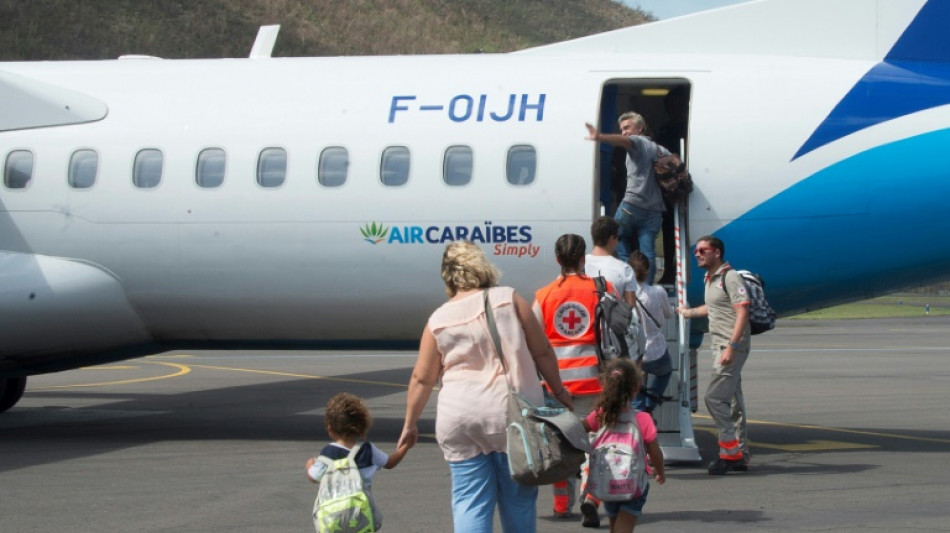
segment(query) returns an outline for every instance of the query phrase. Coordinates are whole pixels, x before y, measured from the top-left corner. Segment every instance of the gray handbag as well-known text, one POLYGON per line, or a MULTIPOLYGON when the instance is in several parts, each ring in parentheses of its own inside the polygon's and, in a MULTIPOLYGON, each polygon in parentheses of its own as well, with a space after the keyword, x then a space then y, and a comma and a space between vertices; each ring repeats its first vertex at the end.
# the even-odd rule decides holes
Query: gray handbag
MULTIPOLYGON (((508 383, 507 438, 507 453, 511 477, 522 485, 540 485, 551 484, 577 474, 587 454, 593 451, 581 421, 566 407, 535 406, 523 398, 508 383)), ((495 349, 507 376, 507 367, 493 314, 490 306, 487 288, 484 292, 486 318, 495 349)))

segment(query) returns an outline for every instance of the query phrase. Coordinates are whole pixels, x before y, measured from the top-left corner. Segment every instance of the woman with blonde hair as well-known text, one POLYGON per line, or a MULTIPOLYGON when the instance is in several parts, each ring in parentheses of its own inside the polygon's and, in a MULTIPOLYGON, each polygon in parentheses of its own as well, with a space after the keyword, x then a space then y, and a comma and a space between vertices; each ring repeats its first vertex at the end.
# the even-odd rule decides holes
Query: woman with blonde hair
POLYGON ((507 398, 509 385, 529 402, 540 405, 544 402, 538 375, 539 371, 563 404, 572 407, 571 397, 561 384, 554 352, 526 301, 511 288, 496 286, 500 274, 476 244, 458 240, 447 245, 443 255, 441 273, 449 300, 432 313, 422 333, 419 353, 409 385, 405 423, 398 445, 414 445, 418 438, 418 421, 435 385, 441 380, 436 413, 436 438, 451 471, 453 523, 456 532, 491 532, 496 505, 504 532, 532 532, 536 530, 537 487, 521 486, 510 477, 506 451, 507 398), (486 318, 486 300, 495 319, 507 367, 507 373, 495 351, 486 318))

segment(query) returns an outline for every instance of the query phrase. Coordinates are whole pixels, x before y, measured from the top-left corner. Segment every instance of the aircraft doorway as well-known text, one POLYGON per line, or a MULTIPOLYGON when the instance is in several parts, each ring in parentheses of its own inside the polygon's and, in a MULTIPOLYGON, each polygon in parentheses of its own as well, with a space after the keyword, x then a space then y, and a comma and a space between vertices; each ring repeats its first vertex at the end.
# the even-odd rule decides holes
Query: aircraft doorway
MULTIPOLYGON (((618 118, 629 111, 642 115, 645 124, 644 135, 688 161, 688 126, 691 85, 687 79, 670 78, 666 79, 633 79, 611 80, 604 85, 600 104, 599 131, 606 133, 620 133, 618 118)), ((683 317, 672 316, 663 321, 640 314, 645 333, 655 339, 656 333, 662 333, 672 360, 666 391, 657 395, 657 404, 652 414, 657 423, 658 439, 667 462, 697 462, 701 460, 692 425, 692 414, 699 404, 695 389, 697 365, 696 350, 689 347, 689 325, 683 317), (654 320, 654 328, 645 323, 654 320)), ((660 231, 654 243, 656 271, 653 285, 662 285, 671 306, 683 305, 685 300, 686 271, 677 279, 676 264, 688 265, 683 249, 676 250, 676 239, 685 246, 689 241, 687 234, 686 201, 675 203, 662 199, 665 211, 660 231), (677 226, 681 234, 673 235, 677 226)), ((613 216, 623 200, 627 186, 628 151, 600 142, 595 187, 598 200, 597 213, 613 216)), ((652 165, 653 161, 638 161, 634 152, 633 164, 652 165)), ((626 243, 635 249, 640 245, 635 237, 626 243)), ((649 207, 659 206, 659 199, 655 198, 649 207)))
MULTIPOLYGON (((659 144, 688 162, 688 123, 691 86, 688 80, 680 78, 611 80, 604 85, 600 108, 600 131, 607 133, 619 133, 618 117, 629 110, 642 115, 646 124, 645 134, 659 144)), ((626 156, 624 150, 604 144, 600 146, 598 179, 596 186, 598 193, 597 213, 613 216, 622 200, 626 184, 626 156)), ((655 245, 656 257, 656 282, 665 285, 675 284, 675 246, 673 216, 673 206, 667 202, 662 228, 655 245)), ((689 242, 685 236, 687 207, 683 204, 680 209, 681 223, 684 233, 682 242, 689 242)))

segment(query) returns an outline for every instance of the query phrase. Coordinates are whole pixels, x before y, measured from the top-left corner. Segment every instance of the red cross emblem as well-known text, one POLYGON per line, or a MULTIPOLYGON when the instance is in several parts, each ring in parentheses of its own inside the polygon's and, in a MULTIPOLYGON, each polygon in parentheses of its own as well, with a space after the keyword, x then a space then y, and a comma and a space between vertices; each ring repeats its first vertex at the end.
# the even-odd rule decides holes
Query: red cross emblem
POLYGON ((566 324, 568 329, 573 329, 582 319, 576 315, 575 310, 572 309, 567 316, 563 317, 562 319, 566 324))
POLYGON ((586 307, 579 303, 573 301, 569 301, 561 304, 556 310, 553 318, 555 330, 564 337, 571 338, 576 338, 585 334, 589 329, 591 321, 591 317, 586 307))

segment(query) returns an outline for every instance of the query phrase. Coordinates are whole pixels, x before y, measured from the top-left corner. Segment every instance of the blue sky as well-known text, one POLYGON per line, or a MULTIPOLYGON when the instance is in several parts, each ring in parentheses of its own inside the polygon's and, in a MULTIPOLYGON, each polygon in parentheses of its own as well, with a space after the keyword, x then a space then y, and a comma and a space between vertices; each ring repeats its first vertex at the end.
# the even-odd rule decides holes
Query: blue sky
POLYGON ((743 2, 748 0, 621 0, 621 2, 632 7, 639 7, 645 11, 649 11, 658 19, 665 19, 686 14, 743 2))

